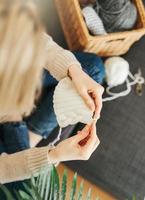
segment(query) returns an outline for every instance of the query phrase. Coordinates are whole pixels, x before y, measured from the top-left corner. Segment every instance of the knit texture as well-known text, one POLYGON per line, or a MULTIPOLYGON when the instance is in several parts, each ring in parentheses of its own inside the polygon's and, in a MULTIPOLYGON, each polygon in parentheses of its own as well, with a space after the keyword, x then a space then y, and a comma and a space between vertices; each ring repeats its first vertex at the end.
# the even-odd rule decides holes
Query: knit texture
POLYGON ((49 164, 49 158, 48 154, 49 150, 49 147, 44 147, 40 148, 35 148, 27 150, 13 154, 9 155, 4 153, 0 156, 0 183, 4 184, 5 183, 21 180, 27 179, 31 177, 31 175, 32 175, 36 176, 40 170, 41 169, 47 165, 49 164))
POLYGON ((104 27, 103 23, 101 19, 97 13, 92 6, 86 6, 86 7, 82 9, 82 13, 84 17, 86 24, 90 32, 94 35, 103 35, 107 34, 104 27))
POLYGON ((39 170, 44 168, 50 164, 49 160, 49 156, 48 153, 50 149, 49 147, 42 147, 40 148, 33 148, 29 150, 28 150, 25 152, 26 154, 28 165, 28 166, 30 170, 30 175, 35 175, 33 176, 39 175, 37 174, 41 171, 39 170))
POLYGON ((68 71, 69 67, 73 65, 77 66, 81 68, 81 65, 77 60, 73 54, 69 51, 64 49, 58 45, 53 41, 51 37, 46 34, 44 34, 43 37, 46 42, 46 49, 48 57, 47 62, 47 64, 45 68, 47 68, 53 77, 57 79, 58 81, 68 76, 68 71))
POLYGON ((69 77, 64 79, 63 80, 62 79, 56 87, 54 94, 53 101, 54 105, 54 109, 57 119, 58 123, 61 128, 81 122, 86 124, 92 121, 93 112, 91 111, 85 103, 81 96, 79 95, 72 82, 69 77))

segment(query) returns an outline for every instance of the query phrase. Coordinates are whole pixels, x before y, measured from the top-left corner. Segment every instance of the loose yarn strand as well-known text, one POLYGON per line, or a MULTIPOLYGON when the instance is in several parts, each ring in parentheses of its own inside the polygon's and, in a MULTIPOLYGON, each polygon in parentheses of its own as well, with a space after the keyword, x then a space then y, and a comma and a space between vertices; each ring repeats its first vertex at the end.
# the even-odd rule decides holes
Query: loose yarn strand
POLYGON ((54 138, 54 141, 49 144, 49 146, 55 146, 56 143, 60 140, 62 132, 62 128, 60 128, 57 136, 55 140, 54 138))
POLYGON ((113 87, 108 86, 106 89, 106 93, 109 95, 111 95, 111 97, 109 97, 103 98, 103 102, 114 100, 120 97, 127 96, 131 91, 131 86, 135 85, 136 84, 144 84, 145 82, 144 76, 143 78, 139 73, 137 73, 134 75, 130 72, 129 71, 129 76, 133 81, 130 82, 128 78, 127 77, 126 84, 127 88, 126 90, 119 93, 115 93, 110 91, 113 87))

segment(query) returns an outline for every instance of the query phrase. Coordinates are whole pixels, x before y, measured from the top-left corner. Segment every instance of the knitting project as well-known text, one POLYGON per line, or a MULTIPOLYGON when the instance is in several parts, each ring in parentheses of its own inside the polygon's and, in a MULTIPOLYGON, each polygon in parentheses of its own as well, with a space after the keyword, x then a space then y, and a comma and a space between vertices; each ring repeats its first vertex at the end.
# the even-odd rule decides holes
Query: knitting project
POLYGON ((101 19, 92 6, 90 5, 91 6, 86 6, 86 7, 82 9, 82 13, 84 17, 86 24, 90 32, 94 35, 103 35, 107 34, 104 27, 103 23, 101 19))
POLYGON ((53 99, 54 111, 56 115, 57 120, 60 127, 63 128, 69 125, 71 125, 81 122, 86 124, 91 122, 92 120, 93 113, 88 107, 85 103, 84 101, 75 88, 70 78, 67 77, 67 78, 62 79, 58 84, 55 89, 53 99))

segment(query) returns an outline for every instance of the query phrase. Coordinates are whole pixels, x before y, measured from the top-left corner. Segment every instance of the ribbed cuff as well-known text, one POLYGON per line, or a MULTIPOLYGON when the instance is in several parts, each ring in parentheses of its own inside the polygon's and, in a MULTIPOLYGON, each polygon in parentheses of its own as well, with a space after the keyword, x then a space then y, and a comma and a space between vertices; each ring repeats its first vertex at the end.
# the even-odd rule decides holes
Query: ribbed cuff
POLYGON ((52 76, 54 76, 58 81, 68 76, 68 71, 69 67, 73 65, 77 66, 81 68, 81 64, 80 64, 72 53, 66 50, 61 50, 60 52, 56 54, 56 58, 53 61, 53 65, 52 67, 52 62, 49 63, 49 60, 48 63, 48 67, 52 76))
POLYGON ((28 150, 27 155, 28 167, 30 171, 30 174, 35 176, 36 175, 40 172, 40 170, 52 164, 49 161, 49 157, 48 153, 50 149, 49 147, 42 147, 40 148, 35 148, 29 149, 29 152, 28 150))
POLYGON ((50 74, 59 81, 60 80, 68 76, 68 70, 71 65, 73 65, 77 66, 81 68, 81 64, 79 62, 73 54, 73 53, 68 50, 66 50, 61 47, 56 43, 53 40, 50 36, 45 33, 42 35, 42 39, 44 39, 46 46, 46 51, 48 55, 47 56, 47 65, 45 68, 49 70, 50 74))

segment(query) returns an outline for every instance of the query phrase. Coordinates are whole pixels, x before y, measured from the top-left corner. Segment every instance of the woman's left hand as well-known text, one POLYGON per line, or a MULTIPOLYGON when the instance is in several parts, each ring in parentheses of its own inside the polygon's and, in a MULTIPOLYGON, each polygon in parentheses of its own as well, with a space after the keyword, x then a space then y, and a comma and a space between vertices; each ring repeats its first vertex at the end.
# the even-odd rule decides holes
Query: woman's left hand
POLYGON ((77 90, 84 100, 85 102, 92 111, 95 112, 95 116, 94 117, 98 119, 100 118, 100 114, 102 107, 102 97, 104 90, 104 89, 101 85, 96 82, 90 77, 81 69, 77 66, 70 66, 69 71, 69 75, 71 78, 77 90))

